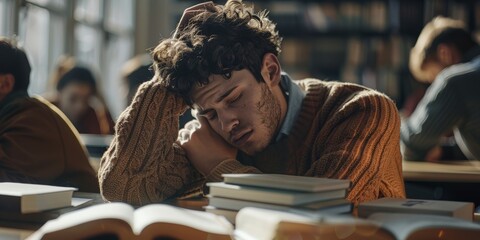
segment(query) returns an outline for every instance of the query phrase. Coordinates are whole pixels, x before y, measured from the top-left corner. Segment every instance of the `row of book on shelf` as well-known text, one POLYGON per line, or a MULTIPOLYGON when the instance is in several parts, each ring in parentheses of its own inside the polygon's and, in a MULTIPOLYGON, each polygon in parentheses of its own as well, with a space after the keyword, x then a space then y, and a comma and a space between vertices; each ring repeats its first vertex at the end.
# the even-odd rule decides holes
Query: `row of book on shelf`
MULTIPOLYGON (((178 239, 236 239, 240 240, 295 239, 375 239, 400 240, 429 239, 465 239, 469 240, 480 239, 480 224, 472 222, 474 203, 446 201, 383 198, 358 205, 358 217, 352 216, 352 204, 346 199, 351 183, 347 180, 268 174, 225 174, 223 182, 209 183, 209 204, 204 211, 197 211, 159 203, 136 208, 126 203, 104 203, 66 211, 58 217, 48 221, 27 239, 102 239, 102 237, 120 239, 156 239, 164 237, 178 239)), ((72 192, 76 189, 59 187, 14 183, 0 183, 0 206, 9 201, 10 207, 15 200, 19 208, 1 208, 2 215, 7 212, 19 212, 25 214, 54 211, 52 208, 72 207, 72 192)))

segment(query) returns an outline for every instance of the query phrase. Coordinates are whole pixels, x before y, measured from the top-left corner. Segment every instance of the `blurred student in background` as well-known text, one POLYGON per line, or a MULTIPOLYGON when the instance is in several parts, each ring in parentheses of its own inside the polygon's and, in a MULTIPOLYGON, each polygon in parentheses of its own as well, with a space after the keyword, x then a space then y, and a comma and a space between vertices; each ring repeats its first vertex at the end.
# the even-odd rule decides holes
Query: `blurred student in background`
POLYGON ((122 79, 122 83, 125 87, 125 92, 124 96, 126 100, 126 106, 130 105, 136 92, 138 88, 142 83, 147 81, 153 78, 154 74, 153 70, 151 68, 153 62, 149 54, 142 54, 134 57, 129 60, 122 66, 121 73, 122 79))
POLYGON ((86 151, 80 143, 76 131, 63 113, 47 101, 39 97, 29 97, 27 90, 30 79, 30 65, 25 53, 9 40, 1 38, 0 43, 0 181, 36 183, 78 187, 80 191, 93 192, 99 191, 97 178, 93 169, 89 163, 86 151))
MULTIPOLYGON (((56 82, 56 94, 47 98, 54 104, 61 109, 74 125, 81 134, 113 134, 114 130, 114 122, 110 114, 98 92, 95 78, 93 74, 88 68, 77 66, 73 66, 63 74, 53 73, 58 75, 56 82)), ((63 68, 56 68, 58 70, 63 68)))
POLYGON ((422 31, 410 55, 410 69, 415 78, 420 81, 431 83, 429 88, 411 116, 402 122, 401 133, 401 139, 403 143, 403 157, 408 160, 420 160, 435 161, 441 158, 442 151, 439 145, 442 137, 453 132, 456 142, 466 157, 470 159, 480 159, 480 48, 469 32, 465 30, 464 24, 460 21, 442 17, 437 17, 427 24, 422 31))

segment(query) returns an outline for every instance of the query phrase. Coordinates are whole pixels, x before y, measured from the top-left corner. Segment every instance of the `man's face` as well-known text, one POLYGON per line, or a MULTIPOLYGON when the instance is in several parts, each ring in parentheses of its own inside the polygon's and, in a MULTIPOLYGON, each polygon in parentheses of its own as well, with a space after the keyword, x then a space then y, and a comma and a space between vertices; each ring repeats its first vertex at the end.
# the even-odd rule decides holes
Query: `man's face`
POLYGON ((223 75, 210 75, 208 84, 204 86, 195 88, 192 95, 192 99, 194 103, 194 107, 198 112, 200 117, 205 117, 208 121, 211 127, 230 144, 249 155, 253 155, 266 148, 277 132, 284 116, 284 112, 281 107, 280 101, 283 96, 278 85, 270 83, 258 82, 249 70, 244 69, 237 71, 233 71, 229 80, 223 75))
POLYGON ((59 98, 59 107, 72 122, 78 121, 81 116, 86 112, 89 106, 89 100, 93 93, 92 88, 86 84, 73 82, 67 85, 60 91, 59 98))
POLYGON ((15 82, 14 78, 12 74, 2 73, 0 73, 0 102, 9 94, 13 91, 13 89, 15 82))

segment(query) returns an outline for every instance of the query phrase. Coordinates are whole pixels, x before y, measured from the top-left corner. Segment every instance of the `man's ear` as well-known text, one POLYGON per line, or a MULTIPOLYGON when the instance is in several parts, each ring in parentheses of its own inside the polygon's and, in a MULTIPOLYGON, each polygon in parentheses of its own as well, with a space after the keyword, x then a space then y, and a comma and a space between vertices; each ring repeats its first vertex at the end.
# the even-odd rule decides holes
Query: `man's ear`
POLYGON ((264 80, 270 87, 275 86, 280 84, 281 74, 281 69, 280 64, 278 59, 274 54, 270 53, 266 53, 264 56, 262 61, 261 74, 264 80))
POLYGON ((450 66, 451 65, 459 63, 461 59, 460 55, 457 49, 453 46, 446 44, 439 44, 436 51, 437 55, 437 58, 440 63, 446 67, 450 66))
POLYGON ((5 95, 6 95, 13 91, 14 86, 15 82, 15 79, 12 74, 0 74, 0 94, 5 95))

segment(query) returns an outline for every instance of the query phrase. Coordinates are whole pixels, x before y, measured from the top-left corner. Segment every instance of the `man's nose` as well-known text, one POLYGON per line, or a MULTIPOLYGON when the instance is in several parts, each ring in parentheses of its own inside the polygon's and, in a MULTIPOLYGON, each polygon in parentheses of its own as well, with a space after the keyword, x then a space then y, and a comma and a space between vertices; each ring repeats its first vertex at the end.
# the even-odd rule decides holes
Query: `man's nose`
POLYGON ((238 119, 233 113, 226 111, 222 112, 217 114, 219 114, 219 118, 222 130, 223 131, 227 133, 229 133, 239 124, 239 120, 238 119))

